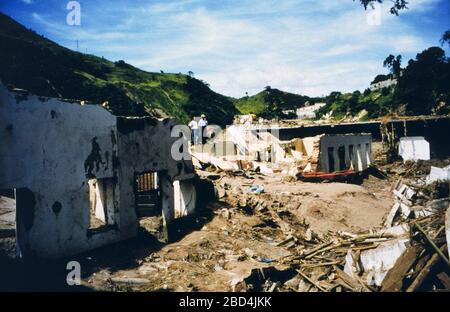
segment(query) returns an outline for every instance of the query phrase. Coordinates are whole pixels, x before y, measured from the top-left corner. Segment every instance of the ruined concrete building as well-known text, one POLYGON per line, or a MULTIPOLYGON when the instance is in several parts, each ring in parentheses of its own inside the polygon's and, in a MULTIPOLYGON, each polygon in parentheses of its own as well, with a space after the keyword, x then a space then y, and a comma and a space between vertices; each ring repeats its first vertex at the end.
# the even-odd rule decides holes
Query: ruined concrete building
POLYGON ((196 175, 191 161, 175 161, 170 157, 172 143, 179 138, 171 138, 171 129, 177 122, 172 119, 159 120, 151 117, 139 118, 116 117, 99 105, 83 105, 73 102, 41 97, 10 91, 0 84, 0 194, 9 196, 7 203, 14 205, 13 194, 15 199, 16 222, 14 226, 17 243, 17 253, 24 258, 56 258, 75 254, 136 236, 140 217, 152 215, 162 215, 166 224, 170 224, 174 219, 193 214, 198 201, 196 189, 196 175))
POLYGON ((236 125, 227 128, 225 132, 210 143, 194 151, 195 158, 203 162, 212 162, 219 167, 226 170, 235 170, 242 169, 243 161, 247 169, 259 167, 264 173, 283 172, 289 175, 295 175, 300 172, 318 172, 329 173, 347 170, 358 172, 365 171, 372 163, 372 138, 370 134, 322 134, 310 137, 296 138, 289 140, 280 140, 278 131, 275 127, 269 131, 265 129, 255 129, 236 125))
POLYGON ((371 135, 367 134, 348 134, 346 135, 323 135, 320 140, 320 148, 319 171, 326 172, 342 171, 343 170, 352 169, 356 171, 362 171, 368 168, 372 164, 371 135))

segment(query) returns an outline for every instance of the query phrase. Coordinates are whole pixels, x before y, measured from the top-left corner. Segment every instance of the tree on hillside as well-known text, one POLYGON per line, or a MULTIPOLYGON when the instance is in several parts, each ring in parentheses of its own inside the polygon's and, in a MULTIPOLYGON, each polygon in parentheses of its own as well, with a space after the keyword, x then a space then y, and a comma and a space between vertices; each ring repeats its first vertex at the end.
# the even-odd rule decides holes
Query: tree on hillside
POLYGON ((440 38, 440 42, 442 46, 445 45, 446 42, 449 46, 450 48, 450 30, 447 30, 443 35, 441 39, 440 38))
POLYGON ((444 50, 439 47, 431 47, 416 55, 416 60, 410 60, 407 67, 404 69, 403 74, 399 79, 396 91, 396 98, 398 102, 406 105, 406 112, 411 115, 444 114, 449 112, 450 96, 450 63, 448 58, 446 58, 444 50))
MULTIPOLYGON (((390 9, 390 13, 398 16, 400 11, 406 9, 408 9, 407 5, 409 1, 403 0, 391 0, 392 4, 392 6, 390 9)), ((369 7, 373 7, 374 3, 382 3, 385 1, 383 0, 360 0, 360 1, 366 10, 369 7)))
POLYGON ((380 75, 377 75, 371 83, 372 84, 378 83, 379 82, 384 81, 390 78, 390 75, 378 74, 380 75))
POLYGON ((326 103, 329 104, 337 100, 342 94, 342 93, 338 91, 334 91, 330 93, 326 98, 326 103))
POLYGON ((356 115, 362 108, 362 106, 359 100, 361 93, 358 89, 357 91, 354 91, 351 96, 348 100, 344 102, 347 109, 347 113, 349 113, 352 115, 356 115))
POLYGON ((273 89, 269 86, 266 86, 265 91, 266 91, 263 96, 265 104, 266 103, 267 103, 267 107, 265 111, 260 116, 266 119, 273 119, 282 116, 282 107, 284 103, 282 98, 280 97, 279 90, 275 89, 273 89))
POLYGON ((190 71, 188 71, 188 73, 189 77, 193 77, 194 76, 194 72, 190 71))
POLYGON ((400 55, 399 54, 396 58, 394 55, 390 54, 385 60, 383 63, 383 66, 389 68, 391 73, 394 77, 394 78, 398 78, 400 76, 401 70, 401 66, 402 56, 400 55))

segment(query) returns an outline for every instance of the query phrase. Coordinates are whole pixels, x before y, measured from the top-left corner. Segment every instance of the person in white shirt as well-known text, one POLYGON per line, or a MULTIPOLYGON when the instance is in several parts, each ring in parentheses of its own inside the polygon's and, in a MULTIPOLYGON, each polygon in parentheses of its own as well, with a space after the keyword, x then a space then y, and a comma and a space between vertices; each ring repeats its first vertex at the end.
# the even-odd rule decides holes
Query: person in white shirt
POLYGON ((190 127, 191 131, 191 144, 194 145, 195 145, 197 140, 196 139, 197 134, 198 130, 198 125, 197 120, 196 122, 194 115, 188 125, 190 127))
POLYGON ((200 131, 201 137, 201 144, 205 144, 206 142, 205 129, 207 127, 208 123, 207 119, 206 121, 206 117, 203 113, 201 116, 201 118, 198 122, 198 126, 200 131))

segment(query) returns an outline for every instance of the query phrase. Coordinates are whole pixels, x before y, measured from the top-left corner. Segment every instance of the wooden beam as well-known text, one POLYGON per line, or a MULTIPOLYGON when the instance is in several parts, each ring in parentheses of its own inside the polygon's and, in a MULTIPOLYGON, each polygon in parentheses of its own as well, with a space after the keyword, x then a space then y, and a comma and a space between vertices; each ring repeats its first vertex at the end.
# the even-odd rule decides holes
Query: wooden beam
POLYGON ((296 270, 300 276, 301 276, 306 280, 313 285, 318 289, 324 292, 328 291, 327 290, 319 285, 319 284, 314 281, 301 271, 300 270, 296 270))
POLYGON ((415 223, 415 225, 419 231, 423 234, 432 247, 435 249, 438 254, 444 261, 448 266, 449 268, 450 266, 450 262, 444 254, 442 250, 436 246, 436 245, 433 241, 426 233, 424 230, 419 224, 415 223))
MULTIPOLYGON (((441 256, 437 253, 435 253, 420 272, 416 278, 406 291, 407 292, 413 292, 418 290, 423 284, 426 279, 429 275, 431 271, 435 266, 435 265, 439 263, 439 260, 441 260, 441 256)), ((445 243, 441 248, 441 249, 445 250, 446 247, 445 243)))
POLYGON ((423 247, 416 245, 414 246, 410 246, 397 260, 392 268, 388 272, 382 283, 381 287, 381 291, 386 292, 397 292, 402 290, 404 277, 413 265, 417 259, 423 247))
POLYGON ((442 272, 438 274, 437 275, 438 279, 439 279, 445 288, 446 290, 450 290, 450 278, 447 274, 446 272, 442 272))

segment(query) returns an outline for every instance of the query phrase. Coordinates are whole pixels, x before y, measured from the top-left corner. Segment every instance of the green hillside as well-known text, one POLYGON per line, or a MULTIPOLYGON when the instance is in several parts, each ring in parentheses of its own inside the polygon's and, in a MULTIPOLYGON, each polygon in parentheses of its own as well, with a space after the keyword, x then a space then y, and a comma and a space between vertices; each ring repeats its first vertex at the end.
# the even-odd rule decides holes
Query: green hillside
MULTIPOLYGON (((336 120, 349 117, 365 115, 367 119, 377 118, 389 115, 394 116, 443 115, 450 115, 450 60, 441 47, 430 47, 417 54, 415 58, 408 61, 407 66, 402 69, 398 63, 398 70, 401 74, 397 74, 397 84, 374 91, 367 89, 362 93, 358 91, 352 93, 342 94, 338 92, 333 92, 325 98, 327 105, 321 108, 317 115, 321 116, 333 112, 331 117, 336 120)), ((391 67, 391 73, 387 75, 377 75, 373 82, 383 81, 393 77, 394 72, 391 67)), ((386 60, 395 57, 391 55, 386 60)), ((401 60, 401 55, 396 58, 401 60)))
POLYGON ((324 99, 318 98, 312 98, 282 91, 274 88, 267 87, 256 95, 244 97, 235 101, 235 104, 240 113, 245 114, 255 114, 262 117, 269 118, 279 117, 282 110, 289 110, 304 106, 306 102, 313 103, 320 102, 324 99))
MULTIPOLYGON (((63 47, 26 28, 0 12, 0 79, 4 84, 28 90, 34 94, 46 96, 89 101, 93 103, 101 103, 108 102, 108 107, 115 115, 136 116, 150 115, 159 117, 172 116, 186 123, 192 115, 207 114, 210 123, 223 126, 231 123, 235 114, 252 114, 269 119, 282 117, 287 118, 291 117, 282 114, 282 110, 292 110, 310 103, 326 102, 328 104, 319 111, 319 116, 333 111, 332 117, 338 120, 345 117, 358 115, 362 111, 367 112, 365 118, 375 118, 389 114, 405 115, 446 114, 450 113, 450 59, 445 55, 445 51, 438 47, 431 47, 418 54, 414 60, 410 60, 404 69, 397 86, 373 92, 369 90, 344 94, 333 92, 324 98, 312 98, 267 87, 256 95, 235 99, 213 92, 205 82, 183 74, 146 72, 122 61, 114 62, 102 58, 73 51, 63 47)), ((381 81, 391 76, 379 74, 374 81, 381 81)))
POLYGON ((377 118, 391 113, 394 109, 393 99, 395 91, 395 87, 393 86, 388 88, 383 88, 382 90, 372 91, 368 89, 362 93, 358 91, 351 93, 346 93, 342 94, 339 92, 333 92, 325 98, 326 105, 318 111, 318 116, 320 117, 328 113, 332 112, 331 119, 338 120, 347 117, 355 117, 363 111, 367 114, 362 118, 366 119, 377 118))
POLYGON ((181 74, 152 73, 143 71, 128 64, 123 61, 112 62, 102 58, 73 51, 63 47, 27 29, 6 15, 0 13, 0 78, 5 84, 28 90, 32 93, 40 95, 92 101, 94 103, 101 103, 108 101, 110 110, 115 114, 119 115, 140 116, 147 114, 158 116, 172 116, 186 122, 191 115, 207 114, 211 123, 222 125, 229 123, 237 112, 232 101, 228 98, 212 91, 205 83, 197 79, 181 74))

